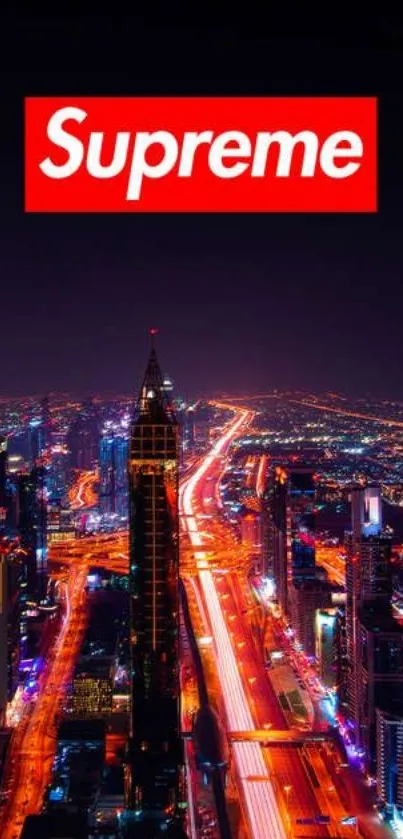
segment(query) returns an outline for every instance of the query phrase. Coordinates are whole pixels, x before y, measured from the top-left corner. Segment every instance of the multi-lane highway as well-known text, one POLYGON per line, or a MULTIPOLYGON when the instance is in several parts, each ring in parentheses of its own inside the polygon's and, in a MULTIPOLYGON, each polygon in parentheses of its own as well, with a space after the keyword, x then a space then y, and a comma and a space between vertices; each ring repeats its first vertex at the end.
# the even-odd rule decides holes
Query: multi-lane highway
POLYGON ((238 574, 234 573, 234 565, 213 568, 210 563, 212 530, 208 525, 223 513, 214 506, 218 483, 232 440, 247 427, 253 413, 240 408, 235 414, 235 418, 225 429, 213 448, 190 477, 182 484, 180 492, 180 508, 183 529, 193 548, 194 571, 202 595, 203 609, 213 637, 217 668, 225 709, 228 735, 233 734, 233 752, 244 813, 251 837, 283 837, 296 830, 305 836, 352 835, 352 828, 340 824, 345 813, 319 754, 320 745, 309 747, 308 753, 293 730, 289 732, 277 698, 265 671, 252 630, 250 604, 246 595, 246 578, 240 565, 238 574), (317 786, 315 772, 310 760, 311 754, 321 777, 328 784, 323 791, 317 786), (263 747, 258 732, 267 731, 268 748, 263 747), (330 818, 332 822, 330 833, 326 825, 314 819, 330 818))
POLYGON ((340 547, 323 545, 320 541, 316 541, 316 560, 319 565, 325 568, 328 574, 329 580, 338 585, 344 586, 346 577, 345 558, 340 547))
MULTIPOLYGON (((254 728, 253 716, 221 605, 213 574, 208 565, 208 554, 198 515, 198 506, 204 482, 220 469, 220 463, 232 441, 241 430, 247 427, 253 415, 250 411, 240 410, 191 477, 182 484, 180 492, 180 510, 183 526, 193 547, 201 586, 215 643, 216 660, 229 729, 239 731, 247 731, 254 728)), ((253 839, 265 839, 269 835, 275 839, 285 839, 287 834, 261 745, 256 742, 233 743, 233 749, 247 822, 253 839)))
POLYGON ((87 577, 87 564, 81 561, 70 573, 65 593, 66 603, 64 620, 53 649, 49 656, 40 682, 38 698, 28 713, 21 729, 17 731, 10 754, 10 762, 6 769, 5 785, 10 789, 9 797, 1 819, 1 839, 19 839, 26 815, 40 812, 46 787, 51 777, 52 765, 56 749, 57 728, 66 693, 85 630, 87 618, 85 607, 85 588, 87 577))
POLYGON ((73 511, 77 511, 92 508, 97 504, 98 496, 96 491, 96 487, 99 480, 99 476, 97 471, 80 471, 75 481, 69 491, 69 498, 70 506, 73 511))

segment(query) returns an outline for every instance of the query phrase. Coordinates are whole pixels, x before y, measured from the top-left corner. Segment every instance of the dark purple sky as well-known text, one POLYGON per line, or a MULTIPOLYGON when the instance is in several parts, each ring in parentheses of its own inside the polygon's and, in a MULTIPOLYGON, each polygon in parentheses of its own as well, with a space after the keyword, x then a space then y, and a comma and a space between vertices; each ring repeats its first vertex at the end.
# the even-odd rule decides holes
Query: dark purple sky
POLYGON ((217 19, 191 27, 173 2, 169 15, 106 17, 47 17, 39 15, 9 22, 10 59, 6 65, 6 115, 0 177, 2 183, 0 249, 2 359, 0 394, 72 389, 79 392, 135 389, 144 364, 147 325, 160 326, 160 359, 181 392, 294 387, 310 389, 337 389, 403 398, 402 356, 403 230, 402 27, 381 13, 360 21, 340 15, 330 33, 327 20, 292 18, 283 10, 269 20, 217 19), (380 95, 380 211, 377 216, 223 215, 24 216, 22 209, 22 101, 25 94, 135 95, 144 94, 299 95, 380 95))

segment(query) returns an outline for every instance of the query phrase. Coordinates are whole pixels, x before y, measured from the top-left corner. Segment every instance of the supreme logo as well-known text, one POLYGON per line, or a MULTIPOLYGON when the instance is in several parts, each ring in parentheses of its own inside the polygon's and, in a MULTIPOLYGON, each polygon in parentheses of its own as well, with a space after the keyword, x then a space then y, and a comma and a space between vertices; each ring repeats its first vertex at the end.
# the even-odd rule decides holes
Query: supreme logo
POLYGON ((377 210, 377 129, 376 98, 67 98, 28 98, 25 102, 25 210, 31 212, 373 212, 377 210))

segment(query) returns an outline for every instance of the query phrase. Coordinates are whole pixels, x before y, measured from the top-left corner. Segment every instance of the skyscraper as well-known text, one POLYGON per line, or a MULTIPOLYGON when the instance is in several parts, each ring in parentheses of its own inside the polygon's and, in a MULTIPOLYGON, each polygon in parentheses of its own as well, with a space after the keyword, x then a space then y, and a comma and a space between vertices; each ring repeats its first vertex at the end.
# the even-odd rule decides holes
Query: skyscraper
POLYGON ((92 399, 88 399, 83 402, 80 411, 71 425, 68 437, 68 444, 71 454, 71 467, 83 470, 92 470, 97 462, 99 451, 99 424, 97 407, 92 399))
POLYGON ((19 497, 18 528, 21 540, 21 545, 25 552, 26 560, 27 593, 30 598, 40 601, 46 596, 47 584, 47 511, 45 477, 45 468, 39 464, 29 473, 19 475, 19 497))
POLYGON ((355 488, 351 495, 352 529, 345 536, 346 558, 346 620, 347 652, 349 665, 347 689, 349 718, 355 723, 358 733, 360 704, 359 692, 358 655, 360 642, 358 621, 360 607, 367 600, 376 601, 378 606, 388 609, 391 596, 391 576, 390 571, 391 539, 382 532, 382 515, 380 487, 355 488))
POLYGON ((10 542, 0 537, 0 721, 3 725, 6 705, 13 697, 18 685, 21 635, 20 631, 22 578, 22 562, 17 542, 10 542))
POLYGON ((4 437, 0 436, 0 531, 5 528, 8 509, 8 500, 6 484, 7 476, 7 441, 4 437))
POLYGON ((179 802, 182 776, 182 746, 180 734, 179 638, 178 487, 178 459, 179 455, 178 426, 170 401, 164 389, 164 382, 153 342, 131 429, 129 456, 131 639, 132 669, 130 760, 130 780, 128 786, 128 805, 137 815, 140 824, 147 823, 146 836, 158 835, 159 827, 175 816, 179 802))
POLYGON ((45 447, 44 428, 40 418, 33 418, 28 425, 28 458, 32 467, 34 467, 37 461, 42 455, 45 447))
POLYGON ((315 623, 316 647, 316 658, 318 662, 319 675, 322 682, 325 687, 332 690, 337 687, 338 671, 338 634, 339 614, 337 608, 332 607, 327 609, 317 609, 315 623))
POLYGON ((403 706, 401 706, 398 713, 393 713, 377 709, 376 718, 377 764, 377 790, 379 798, 389 808, 397 807, 403 811, 403 706))
POLYGON ((386 604, 379 604, 374 600, 367 600, 360 607, 358 613, 358 642, 355 658, 357 679, 356 742, 363 751, 367 768, 373 774, 376 770, 376 710, 390 711, 391 714, 400 713, 403 693, 403 627, 393 618, 392 611, 386 604))
POLYGON ((287 485, 288 475, 286 470, 280 466, 275 466, 271 474, 269 485, 268 500, 272 525, 270 532, 272 540, 272 561, 273 575, 276 586, 277 596, 284 614, 288 611, 287 582, 287 485))
POLYGON ((115 514, 121 517, 128 517, 128 488, 127 473, 128 443, 127 430, 119 424, 108 420, 102 431, 100 443, 100 505, 101 513, 105 515, 115 514))
POLYGON ((279 601, 284 614, 289 614, 292 596, 292 587, 295 582, 303 582, 316 579, 314 527, 315 503, 315 489, 312 469, 301 465, 288 469, 278 465, 272 471, 269 486, 269 500, 272 522, 271 528, 273 560, 273 572, 279 601))

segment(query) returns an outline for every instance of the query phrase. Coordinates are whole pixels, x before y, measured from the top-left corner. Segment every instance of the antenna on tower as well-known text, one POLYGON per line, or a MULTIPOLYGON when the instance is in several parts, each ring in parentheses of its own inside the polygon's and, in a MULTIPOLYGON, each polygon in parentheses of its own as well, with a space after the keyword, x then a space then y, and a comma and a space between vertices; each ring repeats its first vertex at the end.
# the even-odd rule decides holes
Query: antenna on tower
POLYGON ((159 329, 155 327, 151 327, 148 331, 151 341, 151 348, 155 350, 155 336, 159 333, 159 329))

